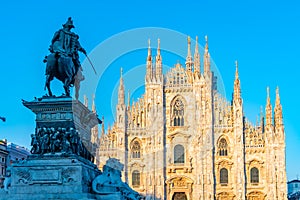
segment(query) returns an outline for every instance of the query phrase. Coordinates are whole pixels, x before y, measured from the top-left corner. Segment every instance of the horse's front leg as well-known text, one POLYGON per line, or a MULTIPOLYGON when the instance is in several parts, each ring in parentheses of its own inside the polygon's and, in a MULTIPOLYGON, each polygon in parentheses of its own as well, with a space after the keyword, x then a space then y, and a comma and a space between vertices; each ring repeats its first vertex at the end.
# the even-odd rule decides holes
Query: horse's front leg
POLYGON ((44 90, 47 88, 49 96, 52 96, 52 92, 50 87, 50 83, 52 79, 51 75, 46 75, 46 81, 45 85, 44 90))
POLYGON ((66 79, 64 85, 64 87, 66 95, 67 96, 69 97, 70 95, 70 91, 69 86, 70 88, 70 82, 72 82, 68 79, 66 79))

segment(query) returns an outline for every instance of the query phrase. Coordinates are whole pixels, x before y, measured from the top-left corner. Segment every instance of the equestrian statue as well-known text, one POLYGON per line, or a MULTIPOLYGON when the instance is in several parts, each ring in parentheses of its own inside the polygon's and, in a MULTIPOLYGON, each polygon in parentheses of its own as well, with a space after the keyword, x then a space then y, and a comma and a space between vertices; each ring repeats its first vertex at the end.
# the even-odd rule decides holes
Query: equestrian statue
POLYGON ((47 88, 49 96, 53 96, 50 86, 50 82, 55 78, 62 81, 66 96, 70 96, 70 87, 75 85, 76 92, 75 96, 78 100, 78 93, 80 81, 84 80, 84 76, 82 74, 82 68, 79 59, 79 51, 86 55, 87 55, 85 49, 80 45, 79 40, 79 36, 70 30, 74 27, 71 17, 69 17, 66 23, 62 25, 64 27, 57 31, 54 35, 49 49, 50 53, 49 55, 45 57, 44 61, 46 64, 46 78, 45 89, 47 88))

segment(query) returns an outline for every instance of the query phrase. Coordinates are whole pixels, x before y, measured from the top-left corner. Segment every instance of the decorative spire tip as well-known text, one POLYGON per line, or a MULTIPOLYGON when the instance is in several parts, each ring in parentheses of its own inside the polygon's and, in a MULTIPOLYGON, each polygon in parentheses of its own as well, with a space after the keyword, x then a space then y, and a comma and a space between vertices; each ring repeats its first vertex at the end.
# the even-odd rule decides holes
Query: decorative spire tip
POLYGON ((150 50, 150 37, 148 40, 148 47, 150 50))
POLYGON ((189 35, 187 39, 189 44, 191 43, 191 39, 189 35))
POLYGON ((267 88, 267 98, 270 98, 270 90, 268 85, 267 88))

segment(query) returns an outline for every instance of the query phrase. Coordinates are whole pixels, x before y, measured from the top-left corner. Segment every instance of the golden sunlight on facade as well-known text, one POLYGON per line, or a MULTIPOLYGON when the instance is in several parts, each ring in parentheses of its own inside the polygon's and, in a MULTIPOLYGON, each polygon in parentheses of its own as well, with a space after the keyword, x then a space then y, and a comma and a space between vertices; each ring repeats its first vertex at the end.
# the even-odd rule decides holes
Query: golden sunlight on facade
MULTIPOLYGON (((109 157, 115 157, 125 164, 123 179, 135 190, 145 195, 149 199, 188 200, 240 200, 244 199, 255 200, 287 200, 285 152, 285 136, 282 115, 282 107, 280 102, 279 89, 276 90, 276 99, 274 111, 271 104, 268 89, 265 113, 260 115, 260 122, 256 125, 252 125, 244 115, 237 61, 232 100, 228 102, 217 90, 217 78, 211 70, 208 42, 207 36, 202 63, 200 57, 197 38, 193 57, 191 51, 191 42, 189 37, 185 67, 178 63, 165 75, 162 74, 162 59, 159 39, 155 60, 152 54, 149 41, 148 55, 146 59, 145 94, 136 102, 125 104, 125 92, 123 79, 121 74, 116 113, 116 122, 105 134, 103 126, 97 153, 100 169, 109 157)), ((94 137, 98 136, 98 129, 94 128, 94 137)))

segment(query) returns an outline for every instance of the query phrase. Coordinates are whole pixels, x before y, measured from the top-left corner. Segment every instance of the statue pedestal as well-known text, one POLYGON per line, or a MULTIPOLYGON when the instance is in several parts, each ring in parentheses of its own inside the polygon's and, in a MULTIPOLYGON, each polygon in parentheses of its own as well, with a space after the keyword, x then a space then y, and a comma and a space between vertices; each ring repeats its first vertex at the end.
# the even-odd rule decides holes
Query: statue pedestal
POLYGON ((22 163, 15 163, 12 168, 12 178, 11 187, 9 190, 9 195, 8 199, 22 199, 26 200, 37 199, 97 199, 96 195, 92 193, 91 183, 95 177, 101 174, 94 164, 87 160, 75 155, 65 156, 61 154, 47 155, 48 154, 41 156, 30 156, 27 160, 22 163))
POLYGON ((80 101, 71 99, 71 97, 62 96, 60 97, 47 97, 37 98, 33 101, 28 102, 23 100, 23 105, 28 108, 36 114, 36 129, 43 128, 43 127, 50 128, 58 129, 59 127, 64 128, 68 128, 72 127, 79 131, 81 139, 88 150, 92 152, 93 148, 91 142, 91 129, 101 121, 97 118, 96 114, 91 111, 84 105, 80 101))
POLYGON ((101 172, 93 162, 93 155, 91 155, 95 149, 96 144, 91 143, 91 129, 100 122, 96 115, 80 102, 69 97, 44 97, 38 98, 31 102, 23 101, 24 106, 28 108, 36 114, 36 127, 35 134, 32 134, 32 138, 33 154, 29 156, 26 160, 13 163, 11 169, 11 185, 7 193, 0 192, 0 199, 18 199, 22 200, 43 199, 98 199, 100 195, 93 193, 92 188, 92 182, 101 172))

